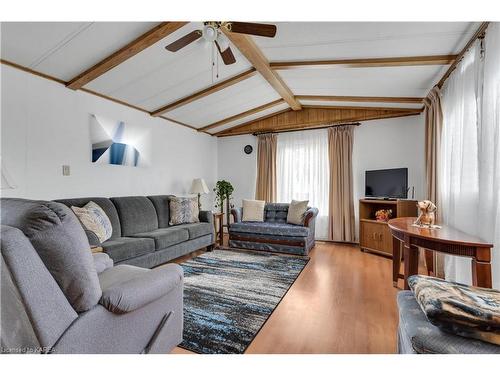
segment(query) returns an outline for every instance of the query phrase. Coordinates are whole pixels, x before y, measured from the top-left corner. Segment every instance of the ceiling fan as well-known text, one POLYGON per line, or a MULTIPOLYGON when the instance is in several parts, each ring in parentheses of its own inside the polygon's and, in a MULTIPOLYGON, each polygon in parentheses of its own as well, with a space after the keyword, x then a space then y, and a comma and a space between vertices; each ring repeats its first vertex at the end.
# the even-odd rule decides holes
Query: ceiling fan
POLYGON ((252 35, 268 37, 274 37, 276 33, 276 26, 271 24, 267 24, 240 22, 232 22, 206 21, 202 30, 195 30, 178 39, 165 47, 168 51, 175 52, 179 50, 202 37, 207 41, 215 44, 220 54, 225 65, 235 64, 236 60, 230 48, 227 38, 220 29, 224 29, 231 32, 252 35))

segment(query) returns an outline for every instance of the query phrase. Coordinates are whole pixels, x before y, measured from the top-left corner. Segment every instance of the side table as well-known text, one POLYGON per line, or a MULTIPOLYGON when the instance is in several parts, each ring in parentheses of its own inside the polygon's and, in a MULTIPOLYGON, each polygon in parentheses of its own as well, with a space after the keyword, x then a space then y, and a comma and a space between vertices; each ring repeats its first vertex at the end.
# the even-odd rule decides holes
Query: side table
POLYGON ((223 220, 224 214, 222 213, 213 213, 214 218, 215 242, 215 248, 220 248, 223 244, 223 220))

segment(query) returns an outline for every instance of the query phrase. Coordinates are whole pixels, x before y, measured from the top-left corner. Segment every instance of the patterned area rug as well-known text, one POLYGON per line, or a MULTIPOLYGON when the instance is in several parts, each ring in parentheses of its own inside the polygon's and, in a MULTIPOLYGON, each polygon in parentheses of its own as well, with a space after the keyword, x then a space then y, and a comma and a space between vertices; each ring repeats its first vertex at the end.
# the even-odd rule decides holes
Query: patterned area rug
POLYGON ((240 251, 214 250, 181 264, 184 270, 184 340, 180 346, 194 352, 206 354, 238 354, 243 353, 306 265, 310 258, 305 257, 285 256, 266 253, 253 253, 240 251))

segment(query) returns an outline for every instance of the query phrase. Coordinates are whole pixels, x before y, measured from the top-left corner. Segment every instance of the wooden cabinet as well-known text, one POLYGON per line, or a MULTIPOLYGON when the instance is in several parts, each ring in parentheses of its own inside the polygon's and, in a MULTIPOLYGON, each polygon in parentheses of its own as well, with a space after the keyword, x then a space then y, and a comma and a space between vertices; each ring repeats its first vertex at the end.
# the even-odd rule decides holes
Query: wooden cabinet
POLYGON ((359 209, 359 226, 360 234, 359 236, 361 249, 378 253, 384 255, 392 257, 392 236, 386 222, 378 221, 375 218, 375 212, 381 209, 392 209, 392 218, 399 217, 412 217, 417 215, 417 209, 416 205, 417 201, 411 200, 377 200, 361 199, 359 209))

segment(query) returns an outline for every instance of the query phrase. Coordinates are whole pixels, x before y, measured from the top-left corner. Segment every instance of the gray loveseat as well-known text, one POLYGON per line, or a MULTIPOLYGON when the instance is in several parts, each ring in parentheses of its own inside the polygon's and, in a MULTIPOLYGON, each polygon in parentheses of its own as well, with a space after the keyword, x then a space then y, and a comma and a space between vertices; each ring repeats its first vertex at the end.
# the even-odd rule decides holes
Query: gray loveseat
POLYGON ((60 203, 3 198, 1 204, 1 349, 5 353, 167 353, 182 341, 183 323, 183 273, 180 265, 170 264, 152 270, 128 265, 113 266, 112 260, 105 253, 91 254, 87 238, 78 220, 71 210, 60 203))
POLYGON ((104 252, 112 258, 115 264, 128 264, 143 267, 150 268, 205 247, 212 250, 214 242, 214 233, 213 216, 211 211, 201 211, 199 215, 200 223, 186 224, 169 226, 169 200, 172 195, 158 195, 156 196, 137 196, 106 198, 96 197, 55 200, 69 207, 74 206, 82 207, 90 201, 94 202, 102 208, 110 219, 113 229, 112 237, 108 240, 101 244, 92 232, 86 231, 90 244, 94 246, 101 246, 104 252))
POLYGON ((318 209, 309 207, 304 216, 302 225, 287 224, 287 219, 289 204, 281 203, 266 203, 264 210, 264 222, 242 222, 243 208, 238 208, 232 209, 234 223, 230 224, 229 229, 229 246, 236 248, 258 250, 271 251, 301 255, 307 255, 310 249, 314 247, 315 243, 315 219, 318 213, 318 209))

